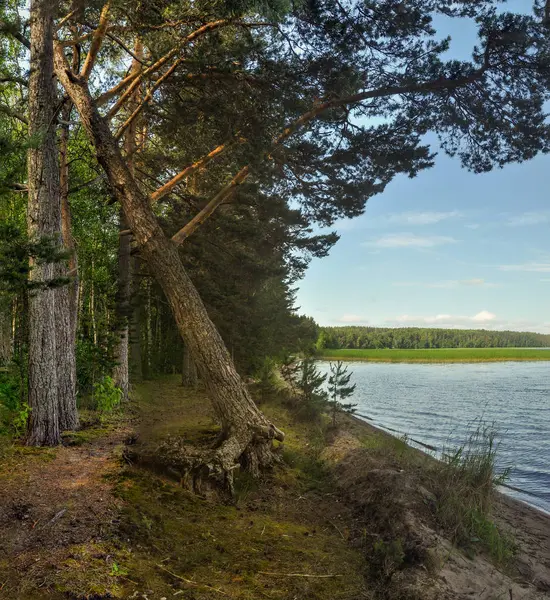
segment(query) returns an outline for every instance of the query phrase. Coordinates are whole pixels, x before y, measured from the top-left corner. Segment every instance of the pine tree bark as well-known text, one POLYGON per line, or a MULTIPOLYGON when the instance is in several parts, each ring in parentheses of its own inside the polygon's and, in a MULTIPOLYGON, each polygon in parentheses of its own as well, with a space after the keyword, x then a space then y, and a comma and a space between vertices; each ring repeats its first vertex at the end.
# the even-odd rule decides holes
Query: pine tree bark
POLYGON ((284 440, 284 434, 271 424, 255 405, 246 387, 237 372, 222 339, 208 315, 202 300, 184 268, 175 244, 165 236, 151 208, 151 199, 141 191, 124 160, 112 133, 95 106, 85 81, 70 70, 60 45, 56 45, 55 54, 56 74, 79 112, 84 127, 95 149, 97 157, 124 211, 140 252, 165 294, 182 337, 197 365, 222 427, 222 435, 219 446, 208 459, 207 470, 211 475, 225 479, 226 485, 231 485, 233 468, 237 462, 255 474, 275 460, 270 444, 272 439, 284 440))
MULTIPOLYGON (((53 75, 53 16, 49 0, 32 0, 30 10, 31 35, 29 93, 29 137, 37 142, 28 150, 28 179, 29 195, 27 216, 29 236, 34 238, 59 236, 61 228, 59 168, 57 157, 55 126, 55 114, 56 98, 53 75)), ((28 400, 31 411, 29 420, 27 443, 32 446, 55 445, 60 444, 56 333, 57 317, 55 301, 57 290, 47 288, 31 293, 29 300, 29 387, 28 400)), ((52 263, 32 265, 31 281, 45 281, 53 279, 57 274, 57 266, 52 263)))
MULTIPOLYGON (((68 145, 69 132, 68 125, 64 124, 61 130, 59 147, 60 157, 59 163, 60 183, 60 193, 61 229, 63 245, 69 256, 68 262, 69 274, 63 261, 57 265, 58 274, 61 278, 70 275, 72 282, 55 290, 56 343, 59 414, 59 426, 61 431, 78 429, 79 424, 78 413, 76 405, 76 339, 78 296, 77 255, 72 230, 71 216, 69 200, 68 145)), ((62 114, 63 122, 68 122, 70 118, 71 105, 65 104, 62 114)))

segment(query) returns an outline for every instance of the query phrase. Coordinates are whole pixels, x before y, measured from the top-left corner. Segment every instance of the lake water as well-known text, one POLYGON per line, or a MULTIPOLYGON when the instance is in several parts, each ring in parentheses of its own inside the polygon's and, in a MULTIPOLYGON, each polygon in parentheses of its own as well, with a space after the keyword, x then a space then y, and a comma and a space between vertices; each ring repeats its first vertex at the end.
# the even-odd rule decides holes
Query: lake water
MULTIPOLYGON (((455 364, 396 364, 347 362, 348 367, 353 373, 356 391, 351 400, 358 404, 357 412, 369 418, 370 423, 399 435, 403 434, 439 449, 457 446, 465 441, 479 419, 489 424, 494 423, 499 433, 499 467, 511 469, 508 484, 524 491, 502 490, 509 494, 550 513, 550 362, 518 362, 455 364)), ((328 371, 328 362, 318 364, 323 371, 328 371)))

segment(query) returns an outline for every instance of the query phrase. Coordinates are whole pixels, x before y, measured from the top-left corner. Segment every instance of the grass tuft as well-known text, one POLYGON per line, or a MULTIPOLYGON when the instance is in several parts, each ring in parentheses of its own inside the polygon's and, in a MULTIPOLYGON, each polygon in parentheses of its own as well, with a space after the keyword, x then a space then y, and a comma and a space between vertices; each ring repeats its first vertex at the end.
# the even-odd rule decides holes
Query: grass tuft
POLYGON ((513 540, 507 535, 500 531, 491 518, 496 486, 505 482, 509 474, 509 469, 499 471, 496 462, 498 450, 497 433, 494 427, 479 423, 469 436, 465 444, 453 451, 444 453, 443 459, 436 468, 434 480, 434 490, 437 498, 436 513, 439 522, 450 534, 454 542, 473 553, 480 547, 485 550, 499 563, 506 563, 514 555, 515 547, 513 540))

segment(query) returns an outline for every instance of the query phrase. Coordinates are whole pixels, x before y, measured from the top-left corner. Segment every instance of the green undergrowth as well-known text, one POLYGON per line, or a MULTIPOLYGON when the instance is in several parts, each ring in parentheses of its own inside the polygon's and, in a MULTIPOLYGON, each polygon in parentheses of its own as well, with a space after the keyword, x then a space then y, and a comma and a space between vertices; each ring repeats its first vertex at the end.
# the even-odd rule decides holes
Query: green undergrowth
MULTIPOLYGON (((105 476, 114 493, 115 519, 106 524, 103 537, 59 550, 59 555, 38 555, 38 560, 53 564, 44 581, 26 581, 35 595, 25 592, 20 598, 42 598, 90 600, 143 597, 153 600, 176 597, 199 600, 228 597, 238 600, 276 599, 359 600, 375 593, 376 577, 388 577, 410 565, 408 541, 399 533, 392 537, 377 529, 371 513, 365 515, 363 543, 358 535, 357 513, 341 501, 341 490, 326 450, 332 452, 332 465, 351 451, 367 453, 366 468, 380 472, 403 472, 414 485, 413 495, 420 485, 429 489, 431 526, 438 528, 468 552, 486 551, 497 562, 506 562, 512 548, 491 519, 494 447, 490 447, 490 464, 478 457, 474 460, 465 448, 443 463, 408 446, 407 440, 395 438, 346 416, 339 429, 332 430, 323 419, 309 423, 296 418, 279 395, 268 399, 265 395, 260 408, 286 433, 285 444, 279 447, 282 465, 260 482, 239 471, 235 479, 235 498, 231 504, 196 497, 173 482, 150 471, 120 462, 119 468, 105 476)), ((175 377, 142 384, 135 389, 130 411, 140 415, 136 443, 155 442, 170 436, 182 436, 189 444, 213 442, 219 431, 210 414, 210 406, 203 391, 182 389, 175 377)), ((82 412, 84 429, 65 440, 73 445, 89 445, 107 435, 120 417, 117 413, 100 420, 95 414, 82 412)), ((36 460, 49 460, 56 452, 19 448, 12 452, 36 454, 36 460)))
MULTIPOLYGON (((90 571, 90 580, 80 579, 73 574, 85 572, 84 563, 89 557, 83 552, 58 589, 77 591, 80 597, 130 597, 134 592, 145 593, 151 600, 183 593, 182 597, 199 600, 224 596, 245 600, 263 598, 354 599, 364 597, 364 560, 361 552, 351 548, 342 532, 345 526, 334 526, 342 510, 333 497, 319 457, 322 446, 320 429, 295 422, 283 405, 269 403, 261 406, 286 432, 289 441, 282 453, 286 466, 262 481, 253 480, 245 474, 237 474, 235 503, 227 504, 204 500, 149 471, 128 467, 115 477, 115 493, 122 506, 116 540, 109 550, 103 550, 117 566, 112 573, 105 568, 90 571)), ((141 386, 137 391, 145 420, 139 437, 152 438, 180 434, 193 442, 211 436, 216 430, 208 413, 204 395, 161 382, 141 386), (162 407, 154 404, 157 397, 162 397, 162 407)))

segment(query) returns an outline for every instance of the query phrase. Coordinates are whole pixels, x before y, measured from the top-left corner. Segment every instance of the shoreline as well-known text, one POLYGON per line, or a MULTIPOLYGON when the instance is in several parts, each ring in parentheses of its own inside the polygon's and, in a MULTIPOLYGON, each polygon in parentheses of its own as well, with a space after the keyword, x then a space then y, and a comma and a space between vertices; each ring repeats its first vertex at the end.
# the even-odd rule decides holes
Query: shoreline
MULTIPOLYGON (((540 507, 531 504, 501 490, 497 489, 496 494, 497 501, 501 503, 503 502, 523 512, 533 511, 533 515, 537 514, 539 518, 547 519, 548 536, 550 540, 550 512, 540 507)), ((367 429, 369 429, 379 434, 395 439, 400 439, 397 435, 379 425, 372 424, 366 416, 354 415, 347 415, 353 422, 367 429)), ((407 436, 408 440, 412 440, 414 443, 426 448, 426 450, 413 445, 407 441, 406 444, 410 449, 423 455, 424 456, 434 460, 439 460, 428 451, 437 451, 437 449, 429 445, 410 437, 405 433, 394 431, 397 433, 407 436)), ((509 489, 528 495, 528 493, 518 488, 513 488, 505 485, 500 487, 509 487, 509 489)))
POLYGON ((461 359, 457 358, 441 359, 435 359, 391 358, 355 357, 320 355, 318 360, 334 361, 339 360, 349 362, 372 362, 389 364, 392 363, 418 364, 456 364, 479 363, 512 362, 546 362, 550 361, 550 355, 548 358, 534 357, 522 357, 510 358, 506 357, 498 358, 471 358, 461 359))
POLYGON ((423 363, 428 364, 502 362, 539 362, 550 361, 550 349, 542 348, 425 348, 413 349, 393 348, 373 349, 325 348, 317 354, 319 360, 355 362, 404 363, 423 363))

